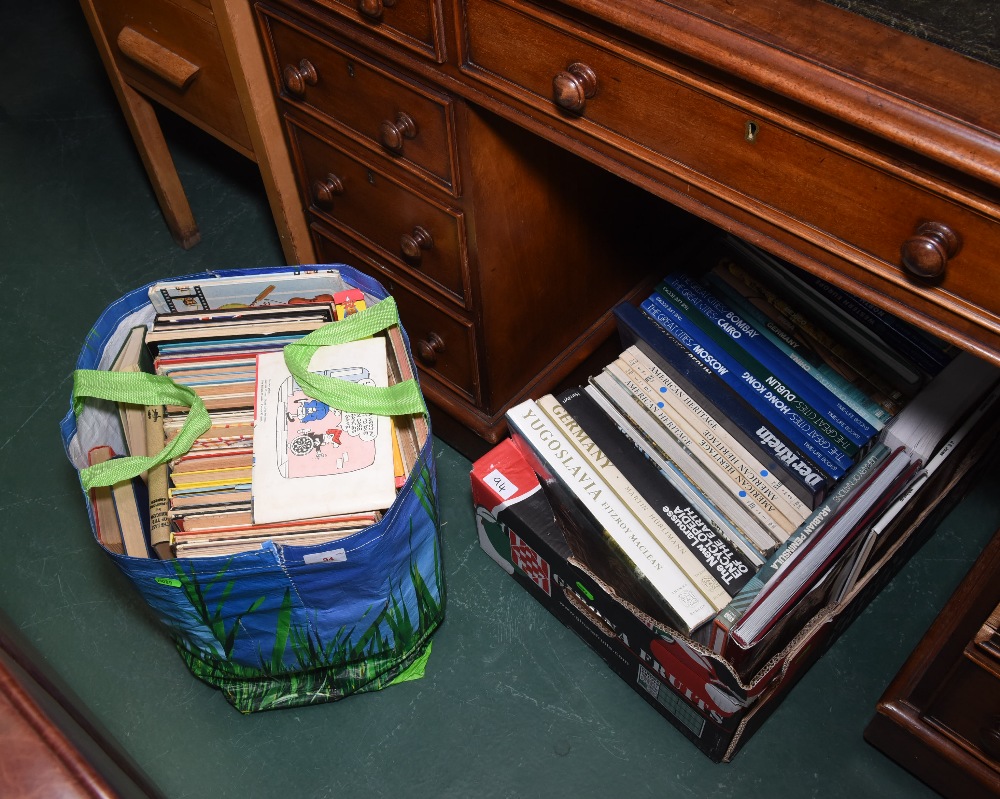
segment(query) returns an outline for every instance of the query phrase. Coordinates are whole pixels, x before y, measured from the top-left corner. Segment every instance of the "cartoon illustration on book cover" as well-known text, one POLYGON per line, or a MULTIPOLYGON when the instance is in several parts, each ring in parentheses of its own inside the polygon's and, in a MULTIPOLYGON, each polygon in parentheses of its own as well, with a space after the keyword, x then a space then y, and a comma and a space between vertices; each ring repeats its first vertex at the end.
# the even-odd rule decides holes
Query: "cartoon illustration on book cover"
MULTIPOLYGON (((375 462, 378 419, 375 415, 345 412, 331 407, 320 400, 308 397, 293 377, 288 377, 277 390, 275 420, 277 467, 282 477, 293 478, 338 474, 357 471, 370 467, 375 462)), ((324 375, 347 380, 363 385, 375 385, 367 369, 360 367, 324 370, 324 375)))

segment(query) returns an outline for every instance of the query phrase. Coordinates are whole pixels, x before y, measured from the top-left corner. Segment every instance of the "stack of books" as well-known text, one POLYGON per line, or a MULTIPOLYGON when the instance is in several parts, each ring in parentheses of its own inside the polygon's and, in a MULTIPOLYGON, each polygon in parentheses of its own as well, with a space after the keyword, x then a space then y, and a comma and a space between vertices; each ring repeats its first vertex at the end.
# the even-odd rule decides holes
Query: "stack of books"
POLYGON ((686 268, 667 275, 640 307, 625 304, 615 309, 623 346, 620 356, 583 385, 516 406, 506 415, 514 442, 539 476, 573 555, 615 590, 620 598, 733 662, 779 650, 813 609, 848 595, 892 543, 893 521, 917 490, 981 429, 1000 393, 1000 369, 954 348, 813 276, 783 264, 741 242, 728 241, 686 268))
MULTIPOLYGON (((151 324, 130 329, 111 368, 120 371, 146 371, 165 376, 190 389, 205 403, 212 423, 185 454, 130 481, 93 493, 99 538, 110 550, 136 557, 187 557, 232 554, 268 545, 312 545, 341 538, 379 521, 417 458, 426 425, 414 416, 398 420, 342 411, 306 395, 285 365, 283 348, 315 330, 366 308, 364 293, 344 284, 336 270, 298 280, 282 275, 229 277, 196 284, 164 283, 150 287, 150 302, 158 312, 151 324)), ((309 370, 365 385, 384 386, 413 377, 400 331, 392 327, 385 335, 318 349, 309 370)), ((189 408, 169 406, 151 407, 119 405, 126 455, 156 454, 182 428, 189 408)), ((93 463, 117 455, 108 447, 96 447, 90 454, 93 463)))

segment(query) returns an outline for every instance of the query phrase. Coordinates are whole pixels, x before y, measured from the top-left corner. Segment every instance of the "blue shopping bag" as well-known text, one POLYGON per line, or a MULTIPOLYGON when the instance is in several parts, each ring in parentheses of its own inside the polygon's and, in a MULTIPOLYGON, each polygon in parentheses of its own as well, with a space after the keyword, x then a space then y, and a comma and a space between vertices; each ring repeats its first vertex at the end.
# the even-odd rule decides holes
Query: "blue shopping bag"
MULTIPOLYGON (((441 558, 435 473, 428 417, 420 399, 420 414, 427 432, 415 462, 395 500, 379 522, 332 543, 298 547, 269 542, 258 549, 237 554, 167 560, 138 558, 107 552, 139 592, 173 640, 184 662, 197 677, 219 689, 243 713, 331 701, 422 675, 433 634, 444 618, 445 590, 441 558)), ((86 381, 77 381, 71 409, 60 425, 67 455, 73 466, 83 473, 90 448, 104 444, 123 452, 122 433, 113 396, 86 396, 86 381)), ((106 309, 88 335, 77 363, 78 376, 91 370, 107 370, 126 334, 137 325, 150 325, 155 315, 149 294, 150 285, 128 293, 106 309)), ((336 269, 346 283, 363 291, 371 310, 395 308, 386 291, 374 280, 346 265, 223 271, 186 276, 177 280, 210 285, 213 279, 241 276, 282 277, 301 275, 304 282, 318 270, 336 269)), ((420 396, 406 334, 390 311, 377 325, 395 324, 402 334, 407 369, 420 396)), ((412 391, 399 401, 400 414, 415 411, 412 391)), ((96 541, 96 522, 89 492, 84 488, 96 541)), ((398 400, 391 394, 378 397, 381 408, 398 400)))

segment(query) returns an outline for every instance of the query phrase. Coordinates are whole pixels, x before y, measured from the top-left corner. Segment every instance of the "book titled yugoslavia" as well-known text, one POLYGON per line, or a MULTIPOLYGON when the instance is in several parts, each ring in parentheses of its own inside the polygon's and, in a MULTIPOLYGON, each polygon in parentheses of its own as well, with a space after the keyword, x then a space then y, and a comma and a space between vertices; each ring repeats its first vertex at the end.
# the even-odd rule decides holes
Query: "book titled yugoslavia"
MULTIPOLYGON (((390 418, 342 411, 305 394, 286 366, 281 351, 258 356, 252 471, 253 521, 260 524, 388 508, 396 498, 390 418)), ((312 358, 309 371, 366 385, 384 387, 388 385, 385 339, 380 337, 320 348, 312 358)))

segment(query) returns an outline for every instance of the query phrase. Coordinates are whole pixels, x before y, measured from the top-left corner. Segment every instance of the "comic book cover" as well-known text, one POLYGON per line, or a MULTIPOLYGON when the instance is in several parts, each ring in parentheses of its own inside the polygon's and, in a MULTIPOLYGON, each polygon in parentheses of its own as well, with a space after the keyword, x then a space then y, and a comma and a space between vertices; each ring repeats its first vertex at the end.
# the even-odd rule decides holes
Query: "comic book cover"
MULTIPOLYGON (((391 420, 387 417, 342 411, 307 395, 287 369, 282 352, 261 354, 258 361, 253 448, 252 490, 254 523, 260 524, 390 507, 395 497, 391 420)), ((320 349, 312 358, 311 371, 364 385, 387 386, 386 346, 384 338, 374 338, 320 349)))

